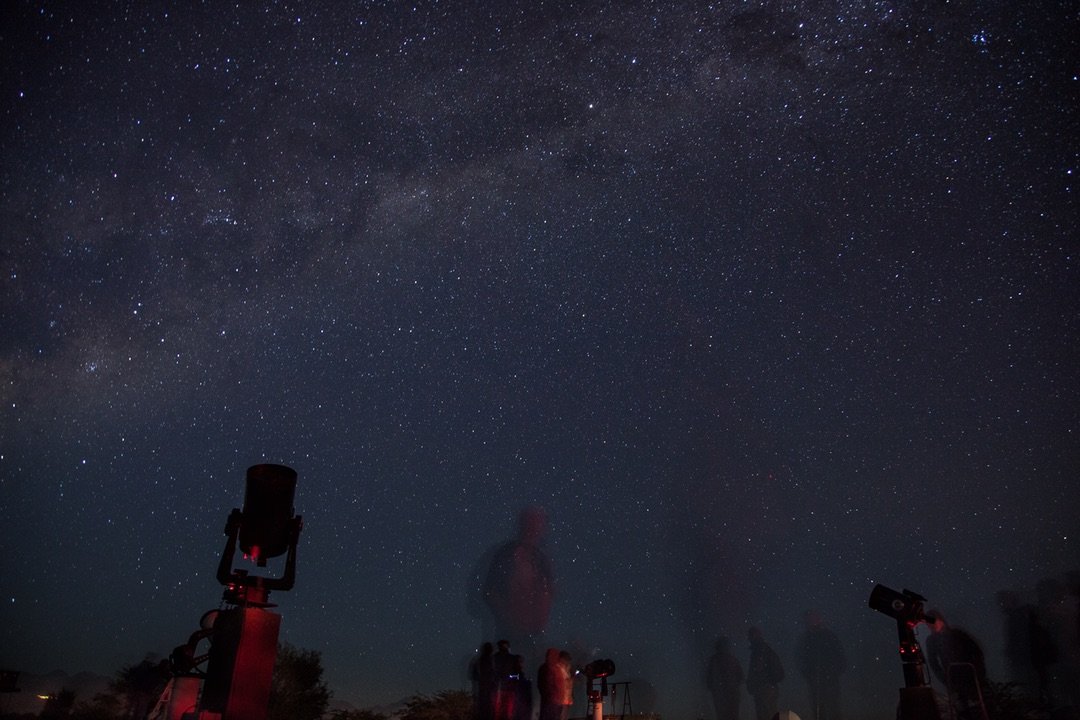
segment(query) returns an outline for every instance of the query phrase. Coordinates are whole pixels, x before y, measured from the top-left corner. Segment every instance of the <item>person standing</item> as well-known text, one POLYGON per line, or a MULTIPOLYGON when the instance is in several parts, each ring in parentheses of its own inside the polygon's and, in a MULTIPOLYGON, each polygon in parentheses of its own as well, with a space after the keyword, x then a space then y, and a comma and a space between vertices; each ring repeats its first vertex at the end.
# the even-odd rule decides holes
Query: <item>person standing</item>
POLYGON ((748 691, 754 699, 757 720, 771 720, 778 711, 779 685, 784 678, 784 669, 779 657, 772 647, 767 644, 760 629, 753 626, 748 632, 751 652, 746 681, 748 691))
POLYGON ((1023 692, 1030 696, 1037 696, 1040 685, 1033 660, 1032 630, 1036 621, 1034 607, 1023 603, 1018 593, 1002 589, 995 596, 1002 615, 1002 625, 1004 640, 1004 651, 1009 681, 1018 684, 1023 692))
POLYGON ((543 549, 543 540, 547 533, 547 516, 543 508, 532 506, 522 511, 519 518, 519 530, 517 538, 505 543, 496 550, 492 558, 481 590, 484 601, 495 623, 495 631, 501 637, 508 639, 517 651, 525 656, 529 665, 539 660, 537 643, 544 635, 554 600, 555 584, 551 561, 543 549))
POLYGON ((519 669, 521 664, 519 656, 510 653, 510 646, 508 640, 500 640, 497 644, 497 650, 492 657, 492 663, 494 683, 493 690, 493 720, 515 720, 519 698, 519 682, 520 678, 519 669))
POLYGON ((540 699, 539 720, 566 720, 572 701, 572 681, 570 673, 569 656, 555 648, 549 648, 546 652, 544 664, 539 668, 537 685, 540 699))
POLYGON ((738 720, 744 675, 742 667, 735 655, 731 652, 729 638, 721 636, 717 639, 714 653, 709 659, 706 672, 706 684, 712 696, 717 720, 738 720))
POLYGON ((494 714, 494 698, 496 681, 493 662, 494 648, 492 642, 483 642, 478 655, 473 659, 469 669, 473 688, 474 710, 474 717, 478 720, 493 720, 494 714))
POLYGON ((842 717, 841 708, 840 676, 846 670, 847 662, 843 647, 835 634, 825 626, 821 615, 815 611, 808 611, 805 616, 806 628, 797 645, 796 654, 800 672, 806 681, 809 693, 812 720, 838 720, 842 717))
POLYGON ((560 716, 560 720, 567 720, 573 705, 574 679, 572 656, 567 650, 561 650, 559 655, 562 677, 564 681, 563 688, 563 693, 561 701, 562 708, 560 716))
POLYGON ((950 626, 940 612, 932 612, 933 622, 929 624, 931 632, 925 643, 928 664, 933 674, 944 686, 953 706, 956 717, 962 720, 986 720, 987 715, 982 694, 988 684, 984 654, 979 644, 972 635, 962 629, 950 626))

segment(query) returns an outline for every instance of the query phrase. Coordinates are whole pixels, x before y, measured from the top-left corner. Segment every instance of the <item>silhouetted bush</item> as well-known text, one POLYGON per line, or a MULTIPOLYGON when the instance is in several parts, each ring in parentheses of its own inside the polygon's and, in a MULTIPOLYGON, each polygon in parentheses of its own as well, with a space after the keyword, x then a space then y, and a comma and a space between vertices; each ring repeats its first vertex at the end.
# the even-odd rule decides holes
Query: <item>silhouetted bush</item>
POLYGON ((988 717, 992 720, 1043 720, 1049 716, 1048 711, 1026 694, 1020 686, 1014 683, 1001 683, 990 681, 984 691, 984 700, 986 704, 988 717))
POLYGON ((279 645, 274 670, 268 712, 268 720, 320 720, 327 711, 331 694, 322 678, 321 654, 317 651, 298 649, 288 644, 279 645))
POLYGON ((367 709, 359 710, 334 710, 325 720, 388 720, 388 716, 382 713, 367 709))
POLYGON ((470 693, 462 691, 444 691, 433 695, 416 695, 407 701, 405 710, 401 716, 401 720, 472 720, 472 698, 470 693))

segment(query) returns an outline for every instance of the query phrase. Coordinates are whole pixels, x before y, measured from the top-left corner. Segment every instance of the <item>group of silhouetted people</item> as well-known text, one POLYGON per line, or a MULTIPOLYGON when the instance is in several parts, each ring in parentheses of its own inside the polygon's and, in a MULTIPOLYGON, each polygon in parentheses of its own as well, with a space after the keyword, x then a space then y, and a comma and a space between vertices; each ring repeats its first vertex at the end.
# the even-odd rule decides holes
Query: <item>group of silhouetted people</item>
MULTIPOLYGON (((1020 695, 1053 717, 1080 718, 1080 574, 1075 573, 1059 578, 1045 578, 1035 586, 1035 604, 1023 602, 1021 593, 1011 590, 1000 590, 995 597, 1002 614, 1006 682, 1020 695)), ((985 655, 978 641, 967 631, 950 625, 939 611, 931 611, 930 631, 925 643, 927 663, 936 680, 941 683, 957 717, 978 720, 987 717, 987 694, 993 690, 988 679, 985 655)))
MULTIPOLYGON (((503 638, 495 646, 486 641, 469 668, 473 687, 476 720, 531 720, 533 713, 533 685, 526 673, 526 658, 533 659, 538 655, 538 641, 546 628, 555 593, 554 577, 550 561, 540 545, 547 531, 547 514, 540 506, 528 506, 519 515, 517 536, 495 548, 487 562, 483 577, 477 584, 476 589, 496 632, 503 638), (523 655, 510 652, 511 643, 523 655)), ((572 702, 572 681, 570 654, 549 648, 538 672, 536 686, 539 697, 539 717, 543 720, 565 720, 572 702)))
MULTIPOLYGON (((541 544, 548 528, 545 509, 532 505, 520 512, 517 537, 495 547, 481 564, 472 587, 471 606, 485 622, 485 636, 505 637, 496 648, 487 642, 471 667, 478 720, 529 720, 533 713, 533 684, 526 675, 526 658, 536 662, 555 596, 554 571, 541 544), (523 655, 510 653, 510 643, 523 655)), ((1035 587, 1035 604, 1025 603, 1018 592, 1002 591, 996 596, 1003 615, 1007 679, 1026 698, 1065 717, 1080 717, 1080 572, 1043 580, 1035 587)), ((738 720, 743 690, 753 699, 756 720, 772 720, 778 713, 780 686, 785 678, 783 663, 756 626, 748 631, 749 653, 745 671, 727 638, 720 638, 708 665, 706 683, 713 699, 718 720, 738 720)), ((935 610, 927 615, 926 664, 958 717, 982 720, 987 716, 984 695, 989 685, 983 649, 968 631, 952 626, 935 610)), ((807 612, 805 628, 794 647, 797 669, 805 683, 809 720, 842 720, 841 677, 849 665, 842 644, 816 612, 807 612)), ((549 648, 536 678, 540 720, 565 720, 571 705, 573 678, 569 654, 549 648)))
MULTIPOLYGON (((765 640, 762 631, 755 626, 748 630, 750 654, 745 674, 728 638, 719 638, 706 670, 706 684, 712 696, 718 720, 738 720, 743 689, 753 698, 756 720, 772 720, 778 713, 780 683, 785 679, 784 666, 778 654, 765 640)), ((807 626, 796 647, 798 668, 807 685, 812 720, 839 720, 841 713, 840 677, 848 665, 843 648, 835 634, 824 625, 819 614, 811 612, 806 615, 807 626)))
MULTIPOLYGON (((501 639, 495 648, 490 642, 485 642, 470 667, 474 701, 474 715, 477 720, 530 720, 533 710, 533 684, 527 677, 524 656, 511 653, 509 642, 501 639)), ((536 687, 539 698, 539 720, 566 720, 573 702, 573 679, 571 654, 552 647, 546 651, 544 663, 538 669, 536 687)))
MULTIPOLYGON (((1045 578, 1035 588, 1035 604, 1023 602, 1021 593, 1010 590, 999 591, 995 597, 1002 613, 1005 666, 1007 674, 1005 686, 1052 717, 1080 718, 1080 575, 1074 574, 1059 578, 1045 578)), ((928 615, 929 634, 924 642, 927 665, 951 706, 954 716, 962 720, 985 720, 989 715, 987 708, 998 690, 989 681, 984 650, 976 638, 964 629, 950 625, 940 611, 933 610, 928 615)))
POLYGON ((1080 717, 1080 573, 1072 573, 1065 576, 1045 578, 1039 581, 1034 590, 1035 604, 1025 603, 1020 592, 1009 590, 998 591, 996 598, 1002 613, 1005 661, 1009 680, 1045 707, 1059 710, 1062 715, 1071 710, 1073 717, 1080 717))
MULTIPOLYGON (((926 612, 925 664, 943 702, 949 702, 951 716, 960 720, 983 720, 994 715, 988 708, 998 693, 1021 699, 1053 718, 1080 719, 1080 572, 1040 580, 1033 590, 1034 602, 1025 602, 1023 593, 1005 589, 996 595, 1003 621, 1003 652, 1007 676, 1004 683, 990 683, 983 647, 968 630, 951 625, 937 609, 926 612)), ((753 699, 755 720, 771 720, 777 716, 781 683, 786 679, 783 664, 758 627, 748 631, 749 653, 745 673, 728 637, 719 638, 706 670, 706 684, 712 696, 717 720, 738 720, 743 690, 753 699)), ((842 720, 841 676, 849 666, 841 643, 816 612, 807 612, 805 629, 795 644, 796 666, 806 685, 809 720, 842 720)))

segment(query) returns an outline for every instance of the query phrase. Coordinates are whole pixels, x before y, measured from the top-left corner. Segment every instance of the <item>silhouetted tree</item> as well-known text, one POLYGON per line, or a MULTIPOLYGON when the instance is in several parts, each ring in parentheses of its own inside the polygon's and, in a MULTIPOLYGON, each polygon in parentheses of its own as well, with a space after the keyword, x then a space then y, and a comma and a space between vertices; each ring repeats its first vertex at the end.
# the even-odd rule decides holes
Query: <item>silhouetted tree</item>
POLYGON ((168 661, 158 658, 149 652, 141 662, 123 667, 109 684, 109 692, 123 700, 122 717, 126 720, 143 720, 159 698, 170 677, 168 661))
POLYGON ((407 701, 405 711, 400 715, 401 720, 472 720, 472 697, 469 692, 461 691, 444 691, 431 696, 425 695, 415 695, 407 701))
POLYGON ((331 694, 322 678, 321 654, 317 651, 300 649, 284 643, 279 648, 274 668, 267 720, 319 720, 326 712, 331 694))
POLYGON ((123 667, 109 683, 107 690, 94 696, 91 700, 74 702, 74 694, 72 694, 72 703, 65 711, 59 707, 60 695, 52 706, 46 703, 47 712, 63 714, 45 715, 45 708, 40 717, 61 717, 73 720, 143 720, 163 690, 168 679, 167 664, 155 659, 152 654, 148 654, 143 661, 123 667))

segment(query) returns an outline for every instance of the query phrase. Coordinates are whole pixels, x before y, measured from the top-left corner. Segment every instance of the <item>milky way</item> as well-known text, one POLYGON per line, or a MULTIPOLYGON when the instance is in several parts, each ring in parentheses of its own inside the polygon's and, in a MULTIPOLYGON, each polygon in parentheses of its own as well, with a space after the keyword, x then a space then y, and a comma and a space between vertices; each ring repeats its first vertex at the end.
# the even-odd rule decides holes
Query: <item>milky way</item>
MULTIPOLYGON (((982 638, 994 674, 1003 672, 996 590, 1030 593, 1038 579, 1077 570, 1080 286, 1077 257, 1077 9, 1069 4, 794 3, 508 3, 140 4, 109 9, 20 2, 4 11, 0 199, 0 498, 3 506, 0 665, 33 672, 90 670, 105 674, 181 643, 221 596, 214 576, 227 512, 242 502, 245 467, 278 461, 299 472, 296 509, 304 517, 295 590, 277 594, 285 642, 320 651, 334 696, 359 707, 386 705, 414 693, 466 687, 465 665, 489 629, 475 590, 486 556, 513 533, 520 508, 544 506, 557 593, 543 643, 613 660, 641 708, 673 718, 712 717, 701 674, 717 634, 730 634, 744 663, 746 627, 757 624, 790 664, 804 610, 821 609, 854 660, 844 686, 852 717, 891 712, 902 681, 890 621, 865 607, 874 583, 911 588, 982 638)), ((780 702, 805 716, 805 690, 792 663, 780 702)))

